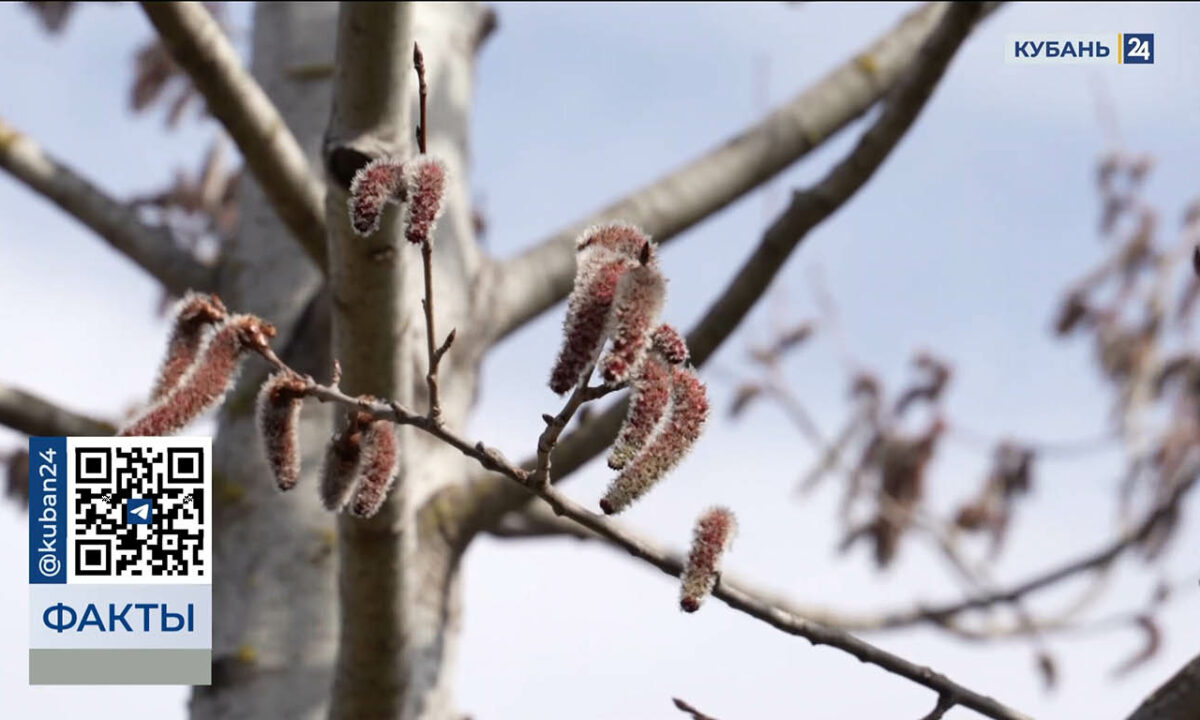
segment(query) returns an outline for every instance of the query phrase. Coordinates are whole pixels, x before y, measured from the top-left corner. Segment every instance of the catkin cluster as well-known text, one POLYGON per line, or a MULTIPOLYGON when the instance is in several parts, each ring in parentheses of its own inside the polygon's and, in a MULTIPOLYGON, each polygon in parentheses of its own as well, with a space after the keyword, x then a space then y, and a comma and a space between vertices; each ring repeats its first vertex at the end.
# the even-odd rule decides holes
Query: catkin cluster
MULTIPOLYGON (((120 430, 123 436, 158 436, 176 433, 208 410, 220 404, 235 381, 243 358, 250 353, 269 354, 269 340, 276 333, 272 325, 252 315, 230 314, 217 296, 190 292, 175 306, 173 326, 165 358, 151 393, 151 403, 120 430)), ((324 505, 335 512, 346 508, 359 517, 373 516, 384 502, 397 474, 399 457, 397 437, 391 421, 376 419, 364 412, 355 412, 347 419, 346 426, 330 441, 321 474, 320 492, 324 505)), ((295 487, 301 471, 299 430, 301 407, 312 389, 312 380, 285 369, 272 374, 259 389, 256 406, 256 418, 267 462, 281 491, 295 487)))
POLYGON ((252 315, 229 315, 219 299, 211 295, 188 293, 175 307, 174 324, 166 356, 151 395, 151 403, 120 430, 119 434, 125 436, 160 436, 176 433, 203 413, 221 403, 236 378, 242 360, 247 353, 265 350, 276 331, 270 324, 252 315))
POLYGON ((705 387, 687 365, 687 344, 677 331, 658 320, 665 299, 666 283, 658 266, 654 245, 644 233, 629 225, 616 223, 591 227, 577 241, 577 268, 574 288, 569 298, 562 346, 550 375, 550 388, 561 395, 586 381, 595 367, 609 388, 628 384, 632 391, 629 409, 607 462, 612 469, 620 471, 599 503, 608 515, 622 511, 671 471, 693 446, 707 419, 709 408, 705 387))
POLYGON ((403 225, 405 238, 412 244, 420 244, 431 240, 436 223, 444 208, 444 199, 447 177, 445 164, 441 160, 425 155, 420 155, 406 162, 392 157, 377 158, 356 172, 351 184, 348 205, 351 227, 360 236, 366 237, 378 231, 384 209, 390 204, 404 203, 403 225))

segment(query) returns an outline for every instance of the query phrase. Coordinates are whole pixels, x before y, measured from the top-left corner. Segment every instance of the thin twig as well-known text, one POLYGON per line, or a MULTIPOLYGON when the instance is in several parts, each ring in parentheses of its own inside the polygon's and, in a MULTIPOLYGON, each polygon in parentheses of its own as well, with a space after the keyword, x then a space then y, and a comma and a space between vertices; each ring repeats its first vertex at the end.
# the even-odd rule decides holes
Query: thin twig
POLYGON ((920 720, 939 720, 953 707, 954 703, 953 699, 943 695, 939 695, 935 707, 927 714, 920 720))
POLYGON ((428 93, 423 56, 418 43, 414 42, 413 47, 413 63, 418 79, 419 105, 419 123, 417 129, 417 136, 419 151, 422 155, 427 152, 427 97, 428 93))
MULTIPOLYGON (((450 332, 440 347, 436 345, 436 334, 434 314, 434 298, 432 264, 432 239, 426 236, 421 243, 421 255, 423 267, 424 298, 422 302, 425 318, 428 365, 426 380, 428 391, 428 417, 431 423, 440 425, 442 421, 439 394, 438 372, 441 359, 451 346, 456 336, 455 329, 450 332)), ((419 124, 417 130, 417 137, 419 152, 424 155, 427 151, 427 100, 428 94, 423 56, 418 44, 413 42, 413 64, 417 75, 419 95, 419 124)))
POLYGON ((693 720, 717 720, 712 716, 706 714, 680 698, 676 697, 672 699, 674 706, 683 712, 690 714, 693 720))
POLYGON ((584 403, 598 399, 609 393, 621 389, 625 385, 613 386, 589 386, 594 365, 588 367, 581 377, 570 397, 556 416, 543 415, 546 427, 539 437, 537 444, 536 462, 533 473, 533 482, 539 486, 547 486, 550 481, 550 456, 562 432, 575 414, 584 403))

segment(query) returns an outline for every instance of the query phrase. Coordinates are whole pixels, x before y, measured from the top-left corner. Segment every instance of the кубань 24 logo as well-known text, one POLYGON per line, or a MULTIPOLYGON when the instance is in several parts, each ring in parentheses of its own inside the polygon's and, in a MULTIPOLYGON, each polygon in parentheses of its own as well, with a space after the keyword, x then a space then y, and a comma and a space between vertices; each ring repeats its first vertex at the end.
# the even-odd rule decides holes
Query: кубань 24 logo
POLYGON ((1007 36, 1005 42, 1005 59, 1007 63, 1022 64, 1101 64, 1152 65, 1155 61, 1155 33, 1093 33, 1087 34, 1053 33, 1049 34, 1020 34, 1007 36))

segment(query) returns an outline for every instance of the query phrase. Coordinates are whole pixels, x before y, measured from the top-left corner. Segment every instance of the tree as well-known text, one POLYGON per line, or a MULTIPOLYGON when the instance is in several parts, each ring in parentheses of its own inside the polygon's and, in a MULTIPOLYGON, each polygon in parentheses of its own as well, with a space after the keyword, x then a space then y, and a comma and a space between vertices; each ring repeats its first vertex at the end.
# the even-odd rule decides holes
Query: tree
MULTIPOLYGON (((254 314, 275 326, 273 350, 257 347, 275 366, 252 362, 222 407, 216 445, 218 492, 231 499, 218 513, 214 688, 196 690, 191 707, 195 716, 314 715, 327 706, 338 717, 453 717, 454 706, 447 671, 454 660, 462 552, 482 531, 535 532, 563 516, 672 574, 681 573, 680 560, 566 498, 553 485, 609 446, 626 413, 622 403, 562 434, 581 403, 602 392, 582 383, 559 415, 549 416, 534 458, 518 465, 461 434, 475 394, 479 364, 494 343, 566 297, 576 276, 573 242, 583 228, 609 219, 635 223, 661 244, 753 189, 877 104, 881 110, 852 152, 813 187, 797 194, 687 339, 692 361, 699 366, 729 337, 809 230, 835 211, 867 181, 911 125, 984 6, 923 7, 854 60, 729 143, 507 261, 489 258, 475 240, 467 188, 466 134, 474 50, 486 33, 488 14, 477 6, 346 5, 336 12, 328 6, 265 3, 256 9, 254 67, 247 74, 208 13, 196 4, 144 6, 168 51, 242 152, 250 181, 239 187, 241 223, 214 266, 41 152, 30 141, 0 125, 1 166, 75 215, 160 280, 169 292, 214 291, 232 312, 254 314), (396 486, 379 512, 368 520, 329 515, 312 492, 281 500, 272 483, 252 406, 269 371, 286 367, 317 379, 296 391, 331 403, 305 403, 300 417, 301 485, 314 486, 326 440, 350 407, 400 424, 396 486), (431 89, 419 130, 450 171, 436 240, 408 248, 399 212, 384 212, 380 231, 361 239, 352 230, 345 208, 354 177, 374 158, 414 156, 412 105, 418 92, 409 49, 413 37, 420 39, 431 89), (297 67, 280 45, 278 27, 286 27, 312 58, 334 57, 332 64, 297 67), (309 555, 316 537, 337 551, 309 555), (452 342, 434 330, 456 329, 452 342), (360 394, 386 399, 362 404, 360 394)), ((958 703, 995 717, 1021 717, 1001 704, 847 634, 780 608, 761 594, 724 578, 712 591, 716 597, 785 631, 837 647, 932 689, 939 713, 958 703)), ((87 420, 7 394, 5 422, 28 432, 79 427, 87 420)))

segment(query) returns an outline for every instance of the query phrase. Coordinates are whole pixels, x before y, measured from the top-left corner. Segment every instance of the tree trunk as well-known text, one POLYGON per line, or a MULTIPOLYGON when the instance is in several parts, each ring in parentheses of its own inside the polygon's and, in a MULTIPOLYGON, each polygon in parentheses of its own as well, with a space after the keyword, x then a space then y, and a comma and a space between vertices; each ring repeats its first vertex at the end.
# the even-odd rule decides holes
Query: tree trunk
MULTIPOLYGON (((261 363, 250 363, 221 413, 215 445, 214 685, 194 690, 190 707, 194 718, 324 717, 441 719, 455 717, 449 684, 459 621, 458 563, 462 548, 454 528, 436 522, 417 527, 415 510, 438 489, 464 480, 469 466, 456 452, 407 430, 401 432, 402 464, 394 495, 377 518, 367 522, 333 515, 322 509, 315 488, 322 455, 333 428, 334 408, 308 402, 302 417, 303 474, 297 490, 280 495, 266 467, 253 416, 254 398, 266 371, 261 363)), ((346 371, 343 384, 348 391, 385 393, 423 410, 425 366, 419 252, 392 233, 389 253, 361 253, 381 236, 366 240, 345 235, 345 189, 331 179, 328 202, 332 266, 329 288, 274 214, 259 187, 247 177, 241 196, 242 224, 220 271, 218 293, 236 311, 260 314, 279 328, 276 346, 289 364, 324 381, 330 377, 332 339, 346 371), (390 297, 390 311, 374 303, 390 297)), ((446 210, 435 234, 434 257, 438 334, 458 327, 459 339, 442 364, 442 403, 445 422, 461 427, 473 402, 480 346, 470 340, 471 291, 482 266, 470 219, 466 147, 474 45, 485 11, 477 5, 417 5, 409 35, 422 43, 428 68, 430 151, 446 161, 451 173, 446 210)), ((398 57, 386 85, 400 84, 378 97, 377 115, 390 115, 392 128, 357 128, 357 138, 345 137, 331 119, 338 5, 329 3, 259 3, 255 11, 252 71, 318 169, 324 167, 324 153, 341 142, 373 157, 385 151, 408 152, 413 127, 409 119, 416 97, 409 39, 393 39, 398 57), (391 93, 404 101, 388 105, 391 93)), ((387 64, 388 54, 375 54, 377 70, 387 64)))

